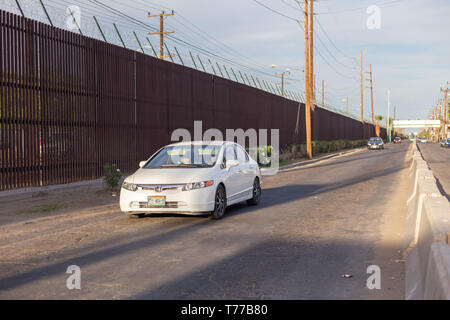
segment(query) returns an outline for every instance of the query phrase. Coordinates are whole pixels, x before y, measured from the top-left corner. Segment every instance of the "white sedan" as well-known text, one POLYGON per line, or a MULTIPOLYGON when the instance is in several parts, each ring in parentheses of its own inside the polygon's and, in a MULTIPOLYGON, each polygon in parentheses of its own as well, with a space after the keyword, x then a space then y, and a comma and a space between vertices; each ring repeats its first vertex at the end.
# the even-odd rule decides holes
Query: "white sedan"
POLYGON ((140 162, 139 168, 136 172, 124 180, 120 194, 120 209, 130 217, 140 217, 148 213, 178 213, 203 215, 208 214, 214 219, 222 218, 228 205, 244 201, 251 205, 256 205, 260 202, 261 190, 261 173, 258 165, 238 143, 219 141, 201 142, 184 142, 172 144, 159 149, 149 160, 140 162))

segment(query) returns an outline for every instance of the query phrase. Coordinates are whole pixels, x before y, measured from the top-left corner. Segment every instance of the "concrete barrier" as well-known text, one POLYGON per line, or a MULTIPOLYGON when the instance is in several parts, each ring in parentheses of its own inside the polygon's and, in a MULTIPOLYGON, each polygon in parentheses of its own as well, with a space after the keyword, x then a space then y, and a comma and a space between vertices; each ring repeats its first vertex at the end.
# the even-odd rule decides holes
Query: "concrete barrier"
POLYGON ((410 169, 410 182, 409 197, 407 201, 407 208, 406 229, 404 245, 405 267, 406 271, 405 288, 405 299, 445 299, 450 300, 450 203, 440 192, 433 174, 414 143, 412 150, 412 161, 410 169))

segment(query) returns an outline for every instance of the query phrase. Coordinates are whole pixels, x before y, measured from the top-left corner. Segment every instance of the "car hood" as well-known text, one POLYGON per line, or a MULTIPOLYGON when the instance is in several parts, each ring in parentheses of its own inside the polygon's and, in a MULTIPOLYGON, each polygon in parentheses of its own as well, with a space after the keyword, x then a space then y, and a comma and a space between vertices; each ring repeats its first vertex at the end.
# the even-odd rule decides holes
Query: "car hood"
POLYGON ((216 169, 214 168, 178 168, 156 169, 140 169, 136 171, 133 175, 129 176, 125 181, 136 184, 176 184, 197 182, 209 180, 213 178, 214 173, 216 169))

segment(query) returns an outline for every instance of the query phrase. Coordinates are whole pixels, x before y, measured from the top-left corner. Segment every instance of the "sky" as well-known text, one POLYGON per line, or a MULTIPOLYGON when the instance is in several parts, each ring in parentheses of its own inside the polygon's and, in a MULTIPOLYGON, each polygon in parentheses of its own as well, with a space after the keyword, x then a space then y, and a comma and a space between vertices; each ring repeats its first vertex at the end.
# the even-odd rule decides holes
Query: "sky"
MULTIPOLYGON (((374 113, 385 116, 387 112, 387 90, 391 93, 391 117, 396 106, 398 119, 426 119, 430 110, 444 95, 439 91, 450 79, 450 0, 320 0, 315 3, 315 51, 314 68, 319 98, 323 79, 325 83, 325 102, 339 109, 345 110, 344 97, 349 97, 350 112, 358 116, 360 112, 360 50, 363 50, 364 79, 368 79, 369 64, 373 65, 374 113), (380 10, 380 29, 369 29, 366 24, 371 14, 365 10, 375 4, 380 10)), ((175 10, 175 16, 166 18, 166 29, 176 32, 172 35, 184 42, 167 40, 169 48, 177 47, 186 64, 192 65, 188 52, 200 55, 206 64, 207 59, 223 64, 273 82, 280 82, 274 74, 282 72, 288 67, 291 71, 286 89, 304 93, 304 41, 302 7, 294 0, 137 0, 133 1, 115 0, 43 0, 55 24, 64 27, 65 19, 65 8, 70 5, 78 5, 81 10, 81 28, 84 34, 99 38, 100 34, 92 18, 96 15, 109 41, 120 44, 111 23, 116 22, 128 46, 138 49, 132 31, 136 31, 143 43, 150 27, 159 28, 159 20, 147 17, 147 12, 158 14, 163 10, 175 10), (110 8, 146 24, 138 25, 110 8), (100 4, 106 4, 109 9, 101 8, 100 4)), ((42 21, 47 20, 37 0, 19 0, 26 15, 42 21)), ((370 113, 370 96, 369 81, 364 82, 364 113, 367 118, 370 113)), ((18 12, 14 0, 0 0, 0 8, 18 12)), ((157 36, 149 36, 155 47, 158 42, 157 36)), ((144 45, 146 50, 150 50, 149 45, 144 45)))

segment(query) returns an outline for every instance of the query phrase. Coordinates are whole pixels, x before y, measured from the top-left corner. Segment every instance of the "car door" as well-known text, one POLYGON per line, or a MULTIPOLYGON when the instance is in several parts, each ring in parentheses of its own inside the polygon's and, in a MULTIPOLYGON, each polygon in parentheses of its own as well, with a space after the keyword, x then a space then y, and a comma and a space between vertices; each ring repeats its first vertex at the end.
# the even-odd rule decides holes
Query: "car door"
POLYGON ((226 143, 225 150, 223 158, 223 163, 226 171, 225 176, 223 179, 225 184, 227 196, 227 200, 228 204, 234 203, 239 197, 240 187, 241 183, 241 175, 239 165, 230 168, 226 170, 226 162, 229 160, 237 160, 236 153, 233 143, 226 143))
POLYGON ((254 173, 255 169, 253 165, 251 164, 249 156, 246 152, 240 145, 236 145, 236 152, 237 158, 240 164, 240 168, 241 188, 243 195, 250 195, 253 188, 254 173))

